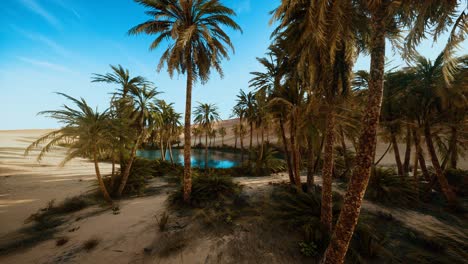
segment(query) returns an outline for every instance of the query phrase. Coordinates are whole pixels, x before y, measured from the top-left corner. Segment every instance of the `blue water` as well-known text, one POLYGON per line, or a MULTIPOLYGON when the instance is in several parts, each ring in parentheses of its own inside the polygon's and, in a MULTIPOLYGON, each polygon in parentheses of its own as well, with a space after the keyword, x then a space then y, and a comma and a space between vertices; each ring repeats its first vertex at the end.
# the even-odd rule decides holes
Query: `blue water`
MULTIPOLYGON (((241 161, 241 155, 238 153, 231 153, 215 150, 208 150, 208 168, 231 168, 240 165, 241 161)), ((205 153, 203 149, 192 149, 191 156, 191 167, 204 168, 205 166, 205 153)), ((137 152, 137 156, 142 157, 153 160, 160 159, 161 155, 160 150, 140 150, 137 152)), ((174 162, 183 165, 183 149, 173 149, 173 154, 174 162)), ((170 161, 169 153, 167 150, 166 156, 166 160, 170 161)))

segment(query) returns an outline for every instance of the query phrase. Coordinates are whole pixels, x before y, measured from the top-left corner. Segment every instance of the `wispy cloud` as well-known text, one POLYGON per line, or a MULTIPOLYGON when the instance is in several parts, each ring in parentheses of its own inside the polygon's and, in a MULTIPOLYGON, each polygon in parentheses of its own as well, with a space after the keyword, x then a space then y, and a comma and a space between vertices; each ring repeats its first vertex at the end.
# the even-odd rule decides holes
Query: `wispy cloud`
POLYGON ((62 0, 54 0, 54 2, 62 8, 68 11, 74 15, 77 19, 81 19, 81 15, 68 3, 64 3, 66 2, 62 0))
POLYGON ((25 37, 31 40, 35 41, 40 42, 47 46, 52 50, 57 53, 65 57, 70 57, 71 53, 65 48, 56 42, 49 38, 41 34, 37 33, 28 32, 28 31, 22 29, 15 25, 10 25, 13 29, 25 37))
POLYGON ((57 29, 62 29, 62 27, 60 22, 55 16, 50 13, 35 0, 20 0, 20 1, 25 7, 29 9, 33 12, 40 16, 44 19, 51 25, 57 29))
POLYGON ((251 1, 249 0, 241 0, 243 1, 238 1, 235 10, 237 14, 240 14, 246 12, 250 12, 251 8, 251 1))
POLYGON ((65 66, 49 62, 49 61, 40 60, 24 57, 17 57, 19 60, 32 65, 41 67, 47 69, 60 72, 67 73, 71 73, 73 74, 77 72, 75 72, 65 66))

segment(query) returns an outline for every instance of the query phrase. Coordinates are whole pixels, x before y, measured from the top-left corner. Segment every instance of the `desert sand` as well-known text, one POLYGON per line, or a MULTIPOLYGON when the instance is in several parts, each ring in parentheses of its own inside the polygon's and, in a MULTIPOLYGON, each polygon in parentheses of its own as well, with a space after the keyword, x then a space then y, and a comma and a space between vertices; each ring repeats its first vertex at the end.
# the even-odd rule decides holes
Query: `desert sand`
MULTIPOLYGON (((159 178, 151 182, 152 187, 158 188, 159 193, 151 196, 123 200, 119 202, 120 214, 114 215, 111 210, 94 206, 68 216, 69 221, 59 230, 55 237, 69 237, 69 242, 61 247, 55 246, 55 239, 44 241, 28 249, 22 250, 0 257, 0 263, 169 263, 217 263, 229 241, 233 241, 234 237, 223 237, 219 238, 205 237, 196 230, 187 231, 187 235, 191 237, 190 242, 180 253, 160 260, 146 253, 142 249, 156 245, 163 234, 157 230, 154 216, 166 211, 167 184, 159 178), (90 252, 83 251, 81 246, 85 240, 97 238, 100 242, 97 248, 90 252)), ((48 130, 19 130, 17 131, 0 131, 0 240, 11 239, 10 235, 23 226, 26 218, 53 199, 59 202, 66 198, 85 193, 94 188, 93 184, 95 179, 93 164, 83 159, 73 160, 64 167, 57 167, 66 152, 63 148, 49 154, 39 164, 35 158, 37 151, 26 157, 23 156, 24 148, 33 140, 48 130)), ((445 225, 433 217, 410 211, 393 210, 392 214, 414 229, 437 235, 453 235, 454 239, 467 240, 465 232, 445 225)), ((258 193, 270 183, 287 180, 285 173, 269 177, 259 178, 240 178, 236 180, 243 184, 247 193, 258 193)), ((393 165, 393 156, 390 152, 380 164, 393 165)), ((389 210, 367 202, 364 207, 370 210, 389 210)), ((379 144, 377 151, 378 158, 385 150, 386 144, 379 144)), ((101 163, 103 173, 110 173, 110 164, 101 163)), ((225 139, 225 144, 231 144, 234 137, 228 135, 225 139)), ((190 220, 179 218, 175 225, 181 225, 190 220)), ((463 167, 467 168, 467 161, 462 161, 463 167)), ((320 177, 315 180, 320 184, 320 177)))

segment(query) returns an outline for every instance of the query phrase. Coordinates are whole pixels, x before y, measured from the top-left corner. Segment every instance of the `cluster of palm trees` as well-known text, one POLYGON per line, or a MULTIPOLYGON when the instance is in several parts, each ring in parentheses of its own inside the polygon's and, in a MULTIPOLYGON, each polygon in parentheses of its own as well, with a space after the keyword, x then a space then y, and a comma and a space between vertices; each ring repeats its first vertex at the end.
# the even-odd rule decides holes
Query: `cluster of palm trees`
MULTIPOLYGON (((455 197, 443 173, 445 168, 456 165, 457 157, 466 143, 466 62, 453 57, 455 48, 467 37, 466 13, 454 16, 459 5, 458 1, 395 1, 391 0, 333 1, 284 0, 273 12, 272 20, 276 25, 267 57, 257 59, 266 69, 262 72, 254 72, 251 86, 256 89, 250 93, 241 92, 233 112, 240 122, 234 129, 239 137, 242 150, 244 134, 250 132, 249 145, 251 149, 254 128, 260 129, 262 135, 260 157, 265 143, 263 135, 273 127, 277 128, 284 148, 291 183, 302 191, 300 172, 302 164, 306 164, 308 190, 313 190, 313 175, 322 159, 322 183, 321 222, 332 238, 323 258, 323 263, 343 263, 348 247, 359 217, 362 202, 373 166, 378 133, 380 129, 387 133, 399 158, 398 141, 404 136, 407 148, 405 153, 411 153, 411 145, 415 146, 417 157, 414 167, 420 166, 424 176, 428 177, 421 140, 423 136, 435 171, 436 179, 448 201, 454 203, 455 197), (355 159, 344 158, 349 170, 349 181, 342 208, 336 224, 332 226, 332 176, 334 171, 335 143, 339 141, 344 154, 348 148, 345 141, 350 141, 355 149, 355 159), (435 40, 449 28, 450 36, 446 47, 434 63, 417 55, 416 48, 419 43, 429 35, 435 40), (409 61, 414 63, 411 67, 385 73, 387 39, 409 61), (370 72, 352 73, 354 63, 360 54, 370 54, 370 72), (441 162, 437 151, 444 153, 441 162)), ((162 54, 158 69, 166 66, 171 77, 175 72, 185 74, 187 79, 184 125, 184 200, 189 203, 191 192, 191 134, 192 86, 197 81, 207 83, 213 68, 222 76, 221 59, 227 58, 233 46, 224 28, 241 30, 232 18, 236 13, 216 0, 134 0, 146 8, 150 19, 128 30, 131 35, 144 33, 156 36, 149 49, 154 49, 167 42, 168 47, 162 54)), ((170 148, 177 125, 171 117, 167 123, 153 117, 150 103, 157 94, 151 83, 140 77, 129 78, 128 73, 120 67, 113 70, 125 73, 126 78, 119 78, 114 74, 96 75, 94 81, 122 84, 109 110, 102 113, 94 112, 85 102, 68 97, 78 105, 79 111, 67 107, 63 110, 44 112, 65 123, 65 127, 42 138, 33 145, 49 140, 42 153, 66 137, 74 138, 69 158, 85 153, 94 156, 97 178, 101 179, 97 162, 98 154, 105 150, 118 154, 122 173, 117 194, 122 192, 138 148, 149 134, 148 127, 164 123, 168 134, 159 132, 152 135, 164 150, 170 148), (113 125, 101 125, 108 120, 120 120, 113 125), (114 127, 111 133, 106 127, 114 127)), ((196 109, 196 123, 205 135, 205 146, 214 121, 219 118, 214 105, 201 104, 196 109)), ((398 172, 403 176, 409 173, 409 154, 405 155, 404 162, 397 161, 398 172)))
POLYGON ((90 107, 84 99, 76 99, 65 94, 59 93, 72 102, 76 107, 65 105, 59 110, 44 111, 40 113, 46 115, 59 121, 63 126, 62 128, 51 132, 43 136, 31 144, 26 150, 25 155, 40 145, 41 149, 38 159, 39 160, 56 146, 67 144, 69 149, 62 165, 77 157, 88 157, 92 159, 95 165, 95 170, 101 192, 107 201, 112 202, 112 196, 119 198, 125 189, 138 150, 144 144, 159 144, 163 160, 167 149, 173 162, 171 147, 180 134, 180 114, 176 113, 172 105, 156 98, 159 93, 151 82, 141 76, 131 77, 128 70, 120 66, 111 66, 113 72, 105 74, 94 74, 91 82, 103 82, 118 86, 111 99, 109 108, 101 112, 90 107), (101 174, 98 162, 106 158, 112 162, 112 172, 107 182, 101 174), (115 162, 120 162, 120 173, 116 173, 115 162))
MULTIPOLYGON (((271 58, 258 60, 266 67, 266 73, 254 73, 255 77, 250 84, 257 88, 256 95, 241 93, 238 108, 233 109, 240 120, 240 129, 246 117, 250 130, 250 142, 252 142, 254 123, 261 128, 265 117, 262 112, 255 119, 248 112, 255 96, 261 104, 270 105, 270 111, 265 111, 277 119, 282 131, 286 130, 285 125, 289 124, 289 145, 283 133, 286 153, 291 180, 300 189, 300 151, 298 145, 300 139, 306 141, 308 148, 308 160, 312 161, 315 154, 320 154, 323 145, 322 223, 333 235, 324 257, 324 263, 343 263, 348 246, 357 223, 363 198, 369 179, 374 160, 382 101, 384 93, 386 39, 390 40, 395 47, 401 47, 403 55, 408 59, 414 58, 416 46, 430 33, 435 40, 451 25, 450 38, 442 56, 444 63, 442 73, 445 83, 452 82, 457 63, 451 58, 455 47, 463 41, 467 33, 466 16, 464 12, 457 18, 453 17, 459 5, 458 1, 394 1, 390 0, 372 1, 324 1, 284 0, 273 13, 273 19, 278 25, 273 34, 273 43, 268 54, 271 58), (333 168, 334 144, 338 134, 341 138, 355 130, 359 136, 352 138, 357 151, 343 207, 335 227, 332 227, 331 190, 333 168), (371 59, 370 69, 367 80, 367 91, 352 91, 351 84, 353 65, 359 53, 369 54, 371 59), (348 106, 365 107, 359 116, 348 106), (346 129, 356 124, 355 118, 362 120, 357 129, 346 129), (356 103, 355 97, 363 100, 356 103)), ((187 74, 187 93, 185 123, 185 156, 184 191, 186 202, 190 199, 191 180, 190 173, 190 125, 192 84, 196 77, 207 82, 212 66, 221 74, 220 59, 227 56, 225 45, 232 47, 230 40, 220 26, 241 29, 230 17, 235 13, 216 0, 136 0, 148 8, 152 19, 133 28, 130 33, 145 33, 158 35, 149 48, 156 48, 165 38, 173 41, 161 58, 160 68, 165 62, 171 75, 175 70, 187 74)), ((444 185, 437 163, 432 157, 440 185, 444 185)), ((432 131, 425 129, 427 137, 432 131)), ((429 152, 433 152, 428 141, 429 152)))

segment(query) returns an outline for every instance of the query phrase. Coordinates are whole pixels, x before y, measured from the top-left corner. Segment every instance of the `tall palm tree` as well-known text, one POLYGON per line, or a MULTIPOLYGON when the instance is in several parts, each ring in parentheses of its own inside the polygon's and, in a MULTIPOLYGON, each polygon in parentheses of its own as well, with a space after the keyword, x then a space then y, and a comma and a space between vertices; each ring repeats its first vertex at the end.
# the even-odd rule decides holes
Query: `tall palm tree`
MULTIPOLYGON (((244 153, 243 136, 242 131, 245 131, 244 124, 243 126, 244 117, 246 114, 246 109, 244 104, 242 102, 242 104, 238 102, 233 108, 231 117, 238 117, 239 119, 238 129, 240 141, 241 153, 241 162, 243 162, 244 158, 244 153)), ((242 89, 241 92, 242 94, 242 89)))
POLYGON ((189 203, 191 190, 191 164, 190 157, 191 147, 190 142, 192 91, 193 82, 198 79, 203 83, 207 82, 213 67, 222 77, 221 60, 228 57, 228 46, 234 51, 234 48, 229 37, 222 28, 225 27, 241 31, 240 27, 231 17, 236 15, 233 10, 223 5, 217 0, 134 0, 148 9, 147 14, 151 16, 151 19, 136 26, 128 31, 132 35, 144 33, 157 36, 150 46, 151 50, 156 48, 165 40, 170 40, 171 44, 163 54, 158 65, 160 71, 165 63, 171 76, 175 71, 179 73, 186 73, 187 78, 186 95, 184 141, 184 201, 189 203))
MULTIPOLYGON (((243 109, 243 117, 248 121, 250 129, 249 154, 250 153, 252 152, 253 138, 253 129, 256 118, 256 101, 255 94, 251 92, 247 93, 240 89, 240 93, 241 94, 237 95, 237 102, 236 106, 241 109, 243 109)), ((249 158, 249 163, 250 161, 250 156, 249 158)))
POLYGON ((224 138, 226 135, 226 128, 224 127, 220 127, 218 130, 218 132, 221 137, 222 142, 222 146, 224 146, 224 138))
POLYGON ((109 118, 107 110, 101 113, 89 106, 84 99, 79 100, 62 93, 58 93, 74 103, 77 107, 77 110, 64 104, 63 109, 57 110, 44 111, 39 113, 55 119, 64 125, 64 127, 46 134, 41 137, 29 145, 25 151, 25 155, 29 155, 30 151, 45 143, 36 159, 40 161, 46 153, 52 151, 54 147, 66 141, 71 144, 64 159, 61 163, 62 166, 71 160, 78 157, 91 156, 94 163, 95 171, 99 186, 105 200, 111 203, 112 200, 107 190, 100 172, 99 163, 99 154, 107 150, 112 147, 112 136, 109 130, 109 118))
POLYGON ((377 140, 376 136, 384 87, 384 75, 386 38, 398 33, 398 29, 405 28, 410 29, 405 41, 406 55, 414 55, 414 49, 426 35, 427 31, 431 29, 432 37, 436 40, 452 20, 452 16, 458 5, 458 1, 443 1, 433 0, 421 2, 417 1, 375 1, 369 0, 360 2, 359 9, 367 11, 370 22, 370 47, 369 52, 371 59, 370 71, 369 92, 366 110, 362 119, 362 127, 357 154, 355 160, 355 167, 344 198, 344 203, 331 240, 324 257, 324 263, 343 263, 352 236, 359 217, 362 201, 368 182, 377 140))
POLYGON ((214 104, 202 103, 198 103, 198 106, 195 108, 194 113, 195 116, 194 121, 197 124, 204 130, 205 134, 205 170, 209 169, 208 168, 208 138, 209 134, 212 130, 212 125, 216 122, 220 121, 221 119, 219 115, 217 106, 214 104))

